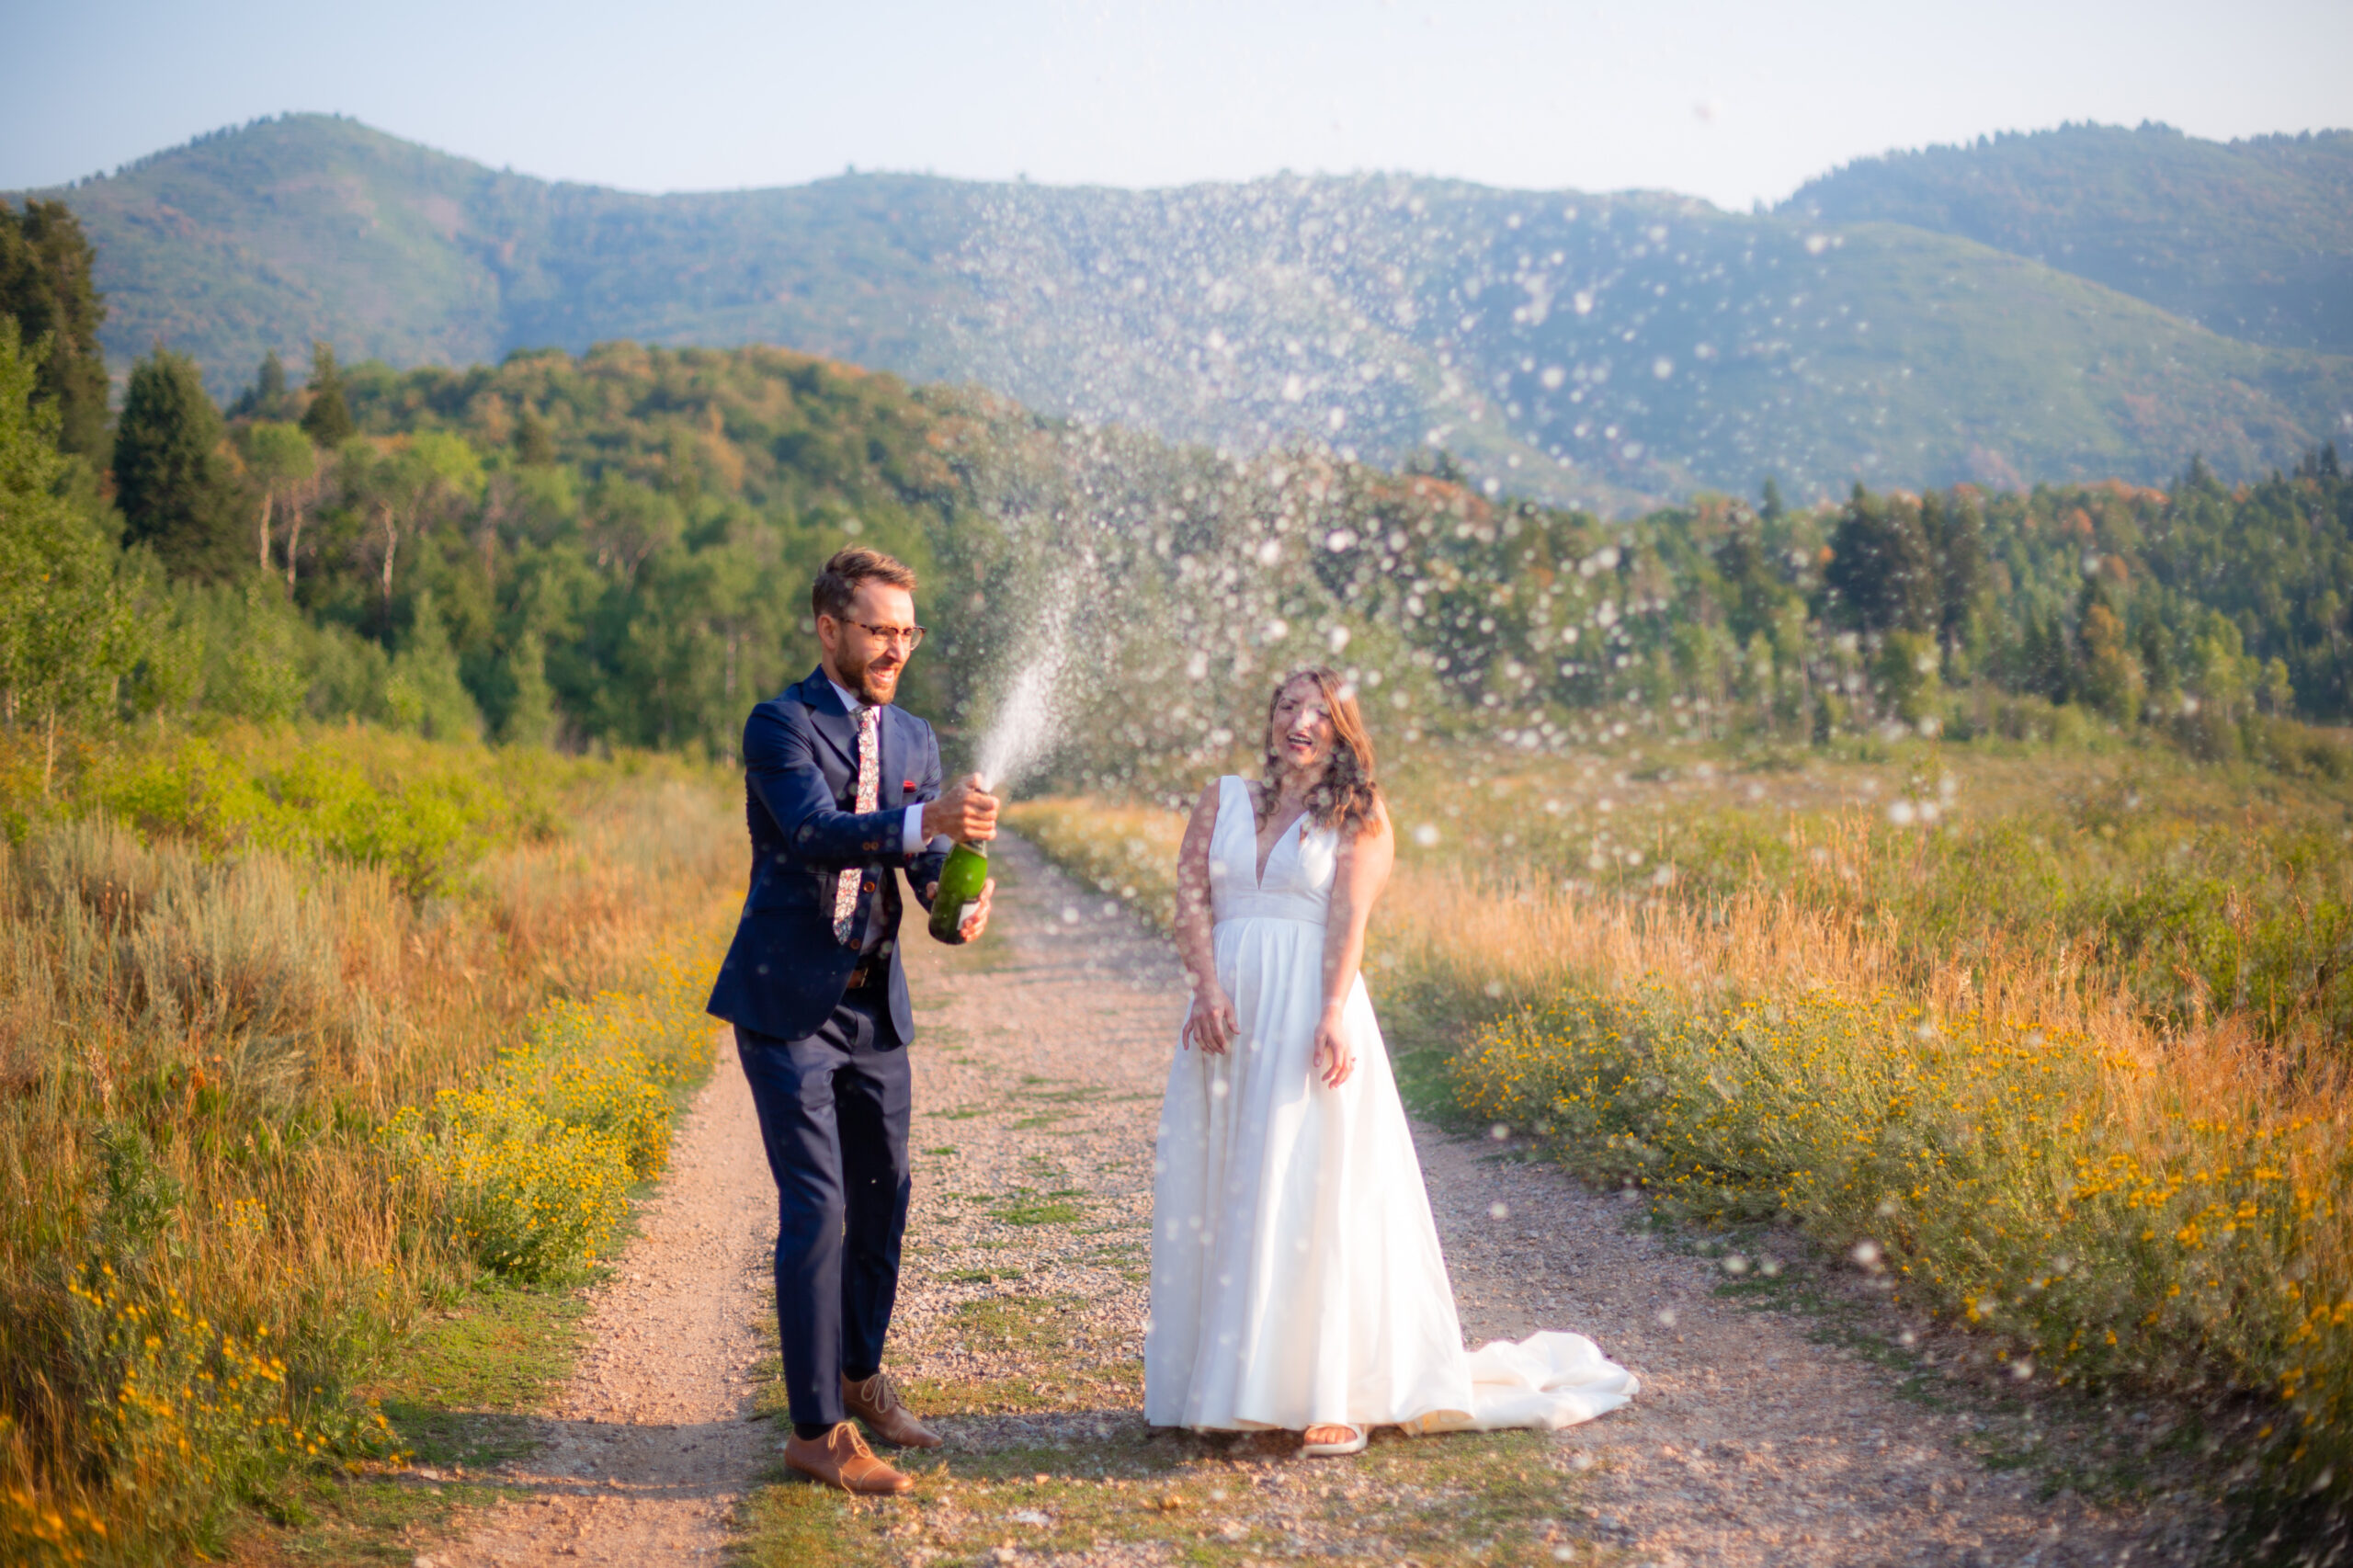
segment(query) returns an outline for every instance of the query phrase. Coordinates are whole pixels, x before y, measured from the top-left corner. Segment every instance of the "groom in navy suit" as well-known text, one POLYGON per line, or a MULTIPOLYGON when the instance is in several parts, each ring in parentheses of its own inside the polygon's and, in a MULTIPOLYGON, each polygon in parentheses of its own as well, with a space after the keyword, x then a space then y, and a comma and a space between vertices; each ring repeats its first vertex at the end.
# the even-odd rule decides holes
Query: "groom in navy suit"
MULTIPOLYGON (((892 704, 900 676, 925 631, 914 619, 915 574, 879 551, 850 547, 835 554, 812 587, 821 667, 750 714, 744 743, 752 863, 748 898, 707 1008, 733 1025, 780 1200, 775 1269, 782 1357, 792 1426, 786 1463, 824 1483, 867 1494, 906 1492, 913 1480, 872 1454, 847 1417, 858 1415, 877 1437, 901 1447, 936 1447, 939 1440, 903 1406, 880 1362, 892 1309, 911 1185, 906 1148, 912 1089, 904 1048, 915 1035, 899 942, 901 870, 928 909, 951 838, 978 843, 994 837, 997 801, 972 777, 942 791, 940 754, 929 725, 892 704)), ((994 881, 965 915, 957 940, 979 937, 988 918, 994 881)))

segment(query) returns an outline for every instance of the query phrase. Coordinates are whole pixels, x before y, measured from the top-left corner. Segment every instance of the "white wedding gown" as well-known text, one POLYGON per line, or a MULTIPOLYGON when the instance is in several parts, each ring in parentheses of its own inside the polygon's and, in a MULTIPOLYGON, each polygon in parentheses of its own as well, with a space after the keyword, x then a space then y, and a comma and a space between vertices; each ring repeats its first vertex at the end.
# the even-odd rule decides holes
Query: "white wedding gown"
POLYGON ((1151 1425, 1219 1430, 1397 1425, 1415 1432, 1574 1425, 1630 1403, 1639 1383, 1582 1335, 1544 1333, 1466 1352, 1416 1156, 1381 1034, 1360 978, 1344 1012, 1357 1069, 1336 1091, 1311 1071, 1313 1035, 1323 1010, 1322 961, 1337 835, 1302 823, 1284 834, 1257 875, 1255 819, 1246 784, 1222 778, 1210 857, 1217 972, 1239 1018, 1240 1038, 1221 1056, 1181 1044, 1171 1069, 1157 1139, 1151 1317, 1145 1343, 1145 1415, 1151 1425))

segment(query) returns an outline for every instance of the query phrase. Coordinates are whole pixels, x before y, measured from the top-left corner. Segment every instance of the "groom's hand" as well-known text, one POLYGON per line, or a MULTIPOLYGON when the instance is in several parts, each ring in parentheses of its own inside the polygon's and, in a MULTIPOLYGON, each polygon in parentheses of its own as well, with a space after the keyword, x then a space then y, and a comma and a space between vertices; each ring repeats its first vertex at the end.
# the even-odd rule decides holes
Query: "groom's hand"
POLYGON ((992 878, 985 881, 980 895, 968 905, 958 928, 959 940, 962 943, 969 943, 977 939, 985 930, 993 900, 995 881, 992 878))
POLYGON ((927 840, 942 834, 961 842, 982 843, 995 838, 998 800, 982 787, 977 775, 968 775, 955 781, 940 797, 923 805, 922 832, 927 840))
MULTIPOLYGON (((960 921, 957 936, 952 946, 974 941, 984 931, 993 900, 995 879, 991 878, 985 881, 981 893, 969 903, 960 921)), ((934 881, 926 885, 924 898, 927 904, 937 901, 939 883, 934 881)))

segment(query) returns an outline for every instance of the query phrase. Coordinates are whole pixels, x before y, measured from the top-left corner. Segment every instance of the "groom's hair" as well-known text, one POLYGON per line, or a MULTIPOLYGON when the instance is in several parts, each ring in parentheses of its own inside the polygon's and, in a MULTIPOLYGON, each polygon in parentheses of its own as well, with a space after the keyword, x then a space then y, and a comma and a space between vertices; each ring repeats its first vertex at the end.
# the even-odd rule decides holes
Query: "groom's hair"
POLYGON ((1381 809, 1372 744, 1355 699, 1353 687, 1330 667, 1313 666, 1291 672, 1277 683, 1269 699, 1263 746, 1266 788, 1258 793, 1261 828, 1277 792, 1280 762, 1274 730, 1275 714, 1285 690, 1299 680, 1311 681, 1317 687, 1334 728, 1335 744, 1323 778, 1308 795, 1308 813, 1317 826, 1336 828, 1343 838, 1352 838, 1377 822, 1381 809))
POLYGON ((914 593, 917 585, 916 575, 909 567, 888 554, 864 546, 850 546, 837 551, 829 559, 813 585, 811 598, 813 614, 846 619, 859 585, 870 579, 914 593))

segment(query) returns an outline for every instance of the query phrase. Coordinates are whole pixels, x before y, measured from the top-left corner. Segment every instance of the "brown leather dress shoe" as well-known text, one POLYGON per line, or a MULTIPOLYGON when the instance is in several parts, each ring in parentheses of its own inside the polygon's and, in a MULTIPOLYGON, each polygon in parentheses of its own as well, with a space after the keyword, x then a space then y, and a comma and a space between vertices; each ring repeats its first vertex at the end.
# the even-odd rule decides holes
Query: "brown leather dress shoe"
POLYGON ((912 1491, 915 1481, 873 1455, 853 1424, 846 1421, 832 1427, 823 1439, 804 1439, 796 1433, 787 1439, 783 1451, 786 1465, 827 1485, 858 1494, 890 1495, 912 1491))
POLYGON ((943 1439, 926 1428, 900 1403, 896 1391, 886 1373, 879 1371, 862 1381, 852 1381, 846 1374, 843 1381, 844 1401, 850 1414, 861 1419, 877 1438, 898 1447, 924 1449, 939 1448, 943 1439))

